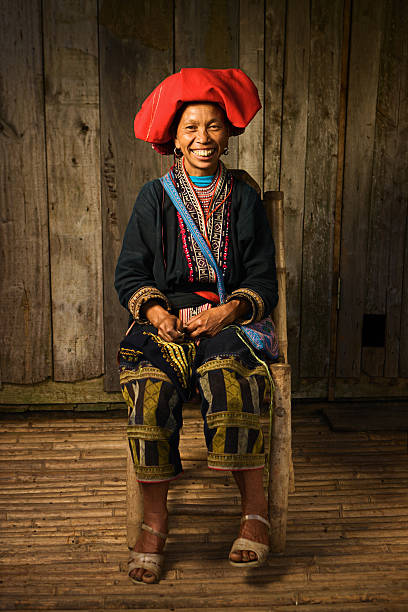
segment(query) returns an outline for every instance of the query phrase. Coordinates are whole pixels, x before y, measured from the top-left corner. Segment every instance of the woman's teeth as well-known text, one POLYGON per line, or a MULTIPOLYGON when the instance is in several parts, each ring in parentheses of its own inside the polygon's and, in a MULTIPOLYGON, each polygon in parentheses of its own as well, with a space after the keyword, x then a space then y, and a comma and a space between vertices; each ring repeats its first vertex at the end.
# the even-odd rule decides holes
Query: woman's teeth
POLYGON ((192 150, 192 151, 196 156, 203 157, 208 157, 212 155, 215 151, 215 149, 208 149, 206 150, 192 150))

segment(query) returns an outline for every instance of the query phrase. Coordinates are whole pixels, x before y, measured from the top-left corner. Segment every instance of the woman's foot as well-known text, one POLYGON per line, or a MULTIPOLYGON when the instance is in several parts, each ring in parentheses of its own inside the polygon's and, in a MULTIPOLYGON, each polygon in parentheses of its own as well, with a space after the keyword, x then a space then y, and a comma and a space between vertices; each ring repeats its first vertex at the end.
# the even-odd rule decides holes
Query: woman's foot
MULTIPOLYGON (((143 529, 133 549, 135 552, 144 553, 151 553, 162 554, 165 544, 165 539, 159 536, 153 534, 143 529)), ((167 535, 168 514, 158 513, 145 516, 144 523, 156 531, 167 535)), ((150 584, 158 581, 154 573, 148 569, 138 568, 134 568, 129 574, 130 577, 138 581, 141 581, 150 584)))
MULTIPOLYGON (((269 546, 269 529, 267 525, 256 519, 248 519, 241 523, 241 527, 239 533, 239 538, 243 538, 269 546)), ((246 563, 252 561, 256 561, 258 557, 256 553, 252 550, 237 550, 229 554, 230 560, 236 563, 246 563)), ((266 512, 251 512, 251 514, 260 514, 263 518, 267 519, 266 512)))
MULTIPOLYGON (((232 472, 241 494, 242 515, 259 515, 268 520, 268 508, 263 485, 263 469, 258 470, 241 470, 232 472)), ((240 528, 239 537, 258 542, 264 545, 269 545, 269 530, 268 526, 259 520, 250 519, 242 522, 240 528)), ((245 563, 257 560, 258 555, 252 550, 245 549, 231 552, 229 556, 230 560, 237 563, 245 563)))

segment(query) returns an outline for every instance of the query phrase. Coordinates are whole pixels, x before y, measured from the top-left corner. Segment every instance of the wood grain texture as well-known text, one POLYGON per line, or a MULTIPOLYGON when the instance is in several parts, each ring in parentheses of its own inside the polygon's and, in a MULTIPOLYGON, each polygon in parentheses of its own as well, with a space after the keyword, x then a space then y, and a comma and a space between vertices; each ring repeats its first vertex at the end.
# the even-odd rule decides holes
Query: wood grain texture
MULTIPOLYGON (((208 470, 205 461, 185 461, 183 477, 171 483, 169 494, 170 519, 163 578, 153 589, 134 586, 127 577, 126 506, 126 434, 123 415, 25 415, 2 418, 0 481, 1 608, 5 609, 92 610, 112 609, 155 610, 166 612, 172 609, 250 612, 312 611, 319 607, 326 612, 405 611, 408 594, 406 575, 408 533, 406 432, 332 432, 321 412, 322 404, 304 403, 294 407, 292 420, 295 470, 297 485, 295 494, 289 495, 288 536, 284 555, 270 555, 267 564, 251 573, 239 572, 227 564, 228 550, 239 529, 239 493, 231 475, 208 470), (46 458, 60 454, 59 462, 46 458)), ((183 434, 187 441, 195 437, 201 422, 189 414, 185 419, 183 434)))
POLYGON ((282 133, 281 176, 281 188, 285 196, 285 244, 287 271, 288 335, 289 351, 288 361, 292 367, 293 391, 297 389, 299 374, 299 351, 302 262, 305 174, 308 98, 310 31, 310 18, 309 5, 299 0, 288 0, 287 13, 283 113, 282 133))
POLYGON ((67 382, 57 382, 50 379, 33 385, 4 384, 0 392, 0 404, 6 405, 11 404, 15 405, 28 404, 32 405, 33 407, 44 404, 52 404, 100 402, 110 403, 111 402, 123 402, 123 398, 121 393, 111 393, 109 394, 104 391, 104 380, 102 376, 95 379, 90 379, 73 383, 67 382))
POLYGON ((105 340, 105 391, 116 391, 119 387, 116 356, 120 341, 126 331, 128 315, 119 303, 113 284, 116 263, 121 247, 123 235, 138 192, 144 183, 163 174, 172 162, 172 157, 161 156, 152 150, 149 144, 135 139, 133 132, 133 120, 143 101, 159 82, 172 73, 173 59, 173 41, 172 4, 164 0, 152 3, 147 0, 139 2, 135 11, 133 2, 125 0, 118 3, 111 0, 100 0, 99 16, 100 22, 100 74, 101 108, 102 193, 104 261, 104 318, 105 340))
POLYGON ((97 18, 97 7, 92 0, 79 3, 45 0, 43 7, 45 96, 50 238, 54 379, 58 381, 74 381, 96 377, 103 373, 102 240, 100 194, 99 96, 97 18))
POLYGON ((341 65, 338 126, 338 143, 336 189, 336 200, 334 212, 333 249, 332 258, 333 262, 332 273, 332 291, 330 325, 329 375, 327 396, 330 401, 334 401, 334 395, 336 368, 336 357, 338 322, 339 292, 341 288, 340 271, 340 256, 342 213, 344 162, 346 123, 347 101, 348 73, 351 26, 351 0, 345 0, 343 7, 343 27, 341 49, 341 65))
POLYGON ((403 272, 402 264, 405 242, 405 225, 407 213, 407 189, 405 185, 405 198, 403 191, 403 183, 407 184, 407 170, 400 144, 401 134, 400 121, 404 122, 405 103, 400 101, 407 98, 407 65, 406 56, 404 61, 404 41, 407 31, 407 8, 405 3, 390 0, 386 4, 379 72, 373 169, 369 231, 366 306, 365 312, 386 315, 386 329, 385 350, 376 352, 379 358, 378 362, 373 363, 374 370, 364 369, 367 374, 397 377, 398 373, 403 272))
POLYGON ((391 397, 396 398, 404 398, 408 397, 408 381, 407 377, 403 378, 390 378, 367 376, 363 371, 359 378, 337 378, 335 384, 335 398, 373 398, 386 400, 391 397))
POLYGON ((266 0, 265 7, 265 28, 264 57, 265 61, 264 78, 264 190, 280 190, 281 130, 282 126, 282 103, 283 83, 286 16, 286 1, 278 0, 266 0))
POLYGON ((342 377, 359 377, 361 366, 361 336, 364 310, 365 306, 369 209, 370 204, 376 105, 384 3, 380 1, 373 4, 367 0, 353 4, 348 101, 343 201, 343 218, 340 271, 342 279, 341 307, 339 312, 336 375, 342 377))
POLYGON ((336 0, 329 5, 325 0, 320 0, 312 3, 310 40, 310 64, 308 102, 308 109, 303 248, 300 353, 300 377, 328 378, 330 346, 330 327, 332 283, 334 214, 336 202, 336 192, 341 65, 341 51, 343 24, 343 0, 336 0))
POLYGON ((41 6, 39 1, 27 2, 16 0, 16 2, 1 2, 0 7, 1 34, 0 39, 0 71, 1 102, 0 119, 0 204, 1 274, 0 297, 0 333, 2 338, 0 356, 0 381, 14 383, 36 383, 52 375, 51 349, 49 267, 48 248, 48 227, 44 127, 41 6))
POLYGON ((408 327, 408 314, 406 304, 403 303, 404 271, 408 263, 402 264, 408 243, 408 236, 406 227, 408 212, 408 51, 407 43, 408 25, 408 4, 399 0, 388 0, 379 77, 379 92, 377 100, 377 118, 376 149, 379 153, 378 168, 379 179, 375 182, 376 174, 374 169, 374 185, 391 219, 390 228, 387 289, 386 298, 386 328, 384 373, 386 377, 408 376, 408 367, 400 374, 399 362, 404 363, 408 358, 408 346, 406 340, 406 331, 408 327))
MULTIPOLYGON (((215 69, 230 68, 238 68, 240 60, 239 53, 239 0, 209 0, 204 3, 199 0, 175 0, 175 35, 174 60, 175 72, 185 67, 198 67, 215 69)), ((229 156, 222 159, 228 168, 239 168, 238 157, 238 139, 234 137, 229 140, 229 156)))
MULTIPOLYGON (((240 68, 250 77, 257 87, 262 107, 264 103, 264 0, 240 0, 239 61, 240 68)), ((264 137, 263 122, 263 108, 261 108, 239 139, 239 168, 245 169, 259 185, 263 193, 263 141, 264 137)))

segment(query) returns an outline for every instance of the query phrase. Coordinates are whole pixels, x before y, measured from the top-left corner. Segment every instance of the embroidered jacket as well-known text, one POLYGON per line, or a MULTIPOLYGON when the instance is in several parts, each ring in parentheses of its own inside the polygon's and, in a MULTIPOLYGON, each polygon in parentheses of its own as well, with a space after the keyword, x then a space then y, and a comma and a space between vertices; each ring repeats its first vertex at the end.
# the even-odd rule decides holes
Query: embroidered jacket
MULTIPOLYGON (((190 248, 174 205, 163 190, 160 180, 156 179, 144 185, 139 194, 126 230, 115 274, 115 285, 121 305, 128 309, 133 318, 139 319, 139 312, 143 303, 152 298, 159 300, 169 311, 202 304, 205 300, 193 292, 198 291, 216 291, 216 284, 210 275, 196 274, 196 268, 190 258, 195 256, 194 249, 190 248)), ((230 198, 224 205, 229 207, 226 229, 227 234, 222 251, 225 286, 230 298, 238 297, 246 299, 251 305, 252 311, 246 323, 257 321, 271 313, 278 301, 274 245, 267 218, 261 201, 255 190, 242 181, 235 179, 230 198)))

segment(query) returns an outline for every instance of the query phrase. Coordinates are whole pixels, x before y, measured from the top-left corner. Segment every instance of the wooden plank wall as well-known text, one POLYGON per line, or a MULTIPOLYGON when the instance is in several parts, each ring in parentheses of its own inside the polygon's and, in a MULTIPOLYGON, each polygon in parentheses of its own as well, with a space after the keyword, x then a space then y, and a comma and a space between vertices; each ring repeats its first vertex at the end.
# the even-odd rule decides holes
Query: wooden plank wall
POLYGON ((136 140, 133 135, 133 121, 135 112, 156 84, 173 71, 173 44, 172 5, 167 0, 138 2, 138 11, 133 10, 133 2, 110 0, 102 0, 99 5, 101 120, 102 192, 104 292, 105 350, 105 390, 110 391, 118 390, 118 378, 116 356, 119 343, 126 329, 128 317, 125 311, 119 304, 113 285, 115 268, 124 232, 137 194, 144 183, 161 174, 162 159, 145 143, 136 140))
POLYGON ((0 271, 0 334, 1 338, 0 373, 2 382, 35 383, 52 375, 49 266, 48 220, 44 118, 44 78, 42 66, 41 25, 41 8, 39 0, 28 3, 22 0, 14 2, 0 2, 0 12, 1 34, 0 39, 1 77, 0 130, 1 163, 0 198, 0 236, 1 242, 0 271))
POLYGON ((339 339, 337 347, 337 375, 345 377, 359 377, 361 372, 373 377, 397 378, 407 376, 406 357, 407 350, 406 287, 404 256, 407 246, 406 230, 408 187, 407 160, 407 101, 408 97, 407 70, 408 53, 406 44, 408 28, 408 8, 406 3, 399 0, 385 0, 374 3, 362 1, 354 4, 350 62, 350 72, 344 182, 341 275, 344 280, 342 290, 342 304, 339 317, 339 339), (385 318, 385 346, 362 346, 362 329, 364 315, 376 315, 385 318), (367 71, 367 64, 371 64, 371 70, 367 71))
POLYGON ((337 395, 347 394, 346 382, 366 376, 408 378, 408 244, 405 227, 407 211, 407 4, 402 0, 359 1, 353 3, 350 44, 343 37, 344 0, 213 0, 110 0, 0 1, 2 88, 0 145, 3 153, 1 199, 2 273, 0 326, 3 340, 0 371, 4 383, 68 382, 103 379, 106 392, 118 391, 116 351, 127 324, 127 313, 120 307, 113 286, 114 270, 125 227, 138 191, 145 182, 165 172, 172 159, 161 157, 133 136, 132 121, 144 98, 161 79, 182 67, 199 66, 213 68, 242 67, 257 84, 264 106, 243 136, 231 140, 227 166, 246 168, 262 188, 285 191, 288 300, 289 359, 293 368, 294 390, 298 396, 327 397, 330 362, 334 227, 341 227, 341 259, 342 295, 337 338, 337 395), (335 219, 341 86, 348 88, 342 219, 335 219), (362 347, 361 332, 364 313, 386 315, 386 341, 384 347, 362 347), (341 83, 341 61, 344 43, 349 55, 349 81, 341 83))
POLYGON ((85 0, 81 2, 44 0, 43 5, 46 139, 47 143, 48 197, 51 276, 54 381, 72 381, 93 378, 103 373, 102 244, 100 182, 100 143, 97 10, 94 0, 85 0))

